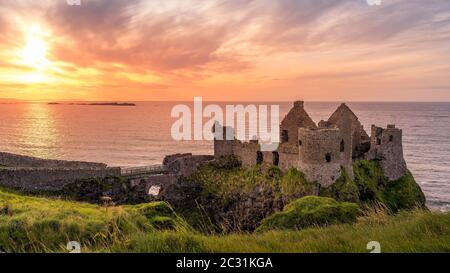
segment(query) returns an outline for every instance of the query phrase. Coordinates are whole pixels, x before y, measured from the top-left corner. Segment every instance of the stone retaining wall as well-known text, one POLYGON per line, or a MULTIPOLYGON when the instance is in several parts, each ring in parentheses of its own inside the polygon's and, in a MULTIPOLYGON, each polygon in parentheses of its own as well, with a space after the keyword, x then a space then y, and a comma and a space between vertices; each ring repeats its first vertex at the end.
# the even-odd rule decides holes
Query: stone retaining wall
POLYGON ((73 168, 77 169, 88 168, 106 168, 107 166, 106 164, 100 163, 87 162, 75 161, 53 160, 37 158, 28 156, 20 155, 13 154, 4 152, 0 152, 0 166, 13 167, 25 167, 48 168, 73 168))
POLYGON ((22 190, 28 192, 51 191, 57 191, 62 189, 66 185, 81 179, 92 178, 103 178, 109 176, 121 176, 121 168, 101 168, 95 169, 65 168, 6 168, 4 169, 0 169, 0 185, 3 186, 22 190))

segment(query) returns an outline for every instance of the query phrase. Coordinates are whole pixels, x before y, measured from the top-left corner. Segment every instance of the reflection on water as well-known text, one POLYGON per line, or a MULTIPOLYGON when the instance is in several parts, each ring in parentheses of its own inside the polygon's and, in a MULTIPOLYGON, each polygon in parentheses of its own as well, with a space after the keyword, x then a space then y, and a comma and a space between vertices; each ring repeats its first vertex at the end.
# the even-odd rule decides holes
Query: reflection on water
MULTIPOLYGON (((90 106, 31 104, 0 104, 0 151, 5 151, 48 158, 102 162, 115 166, 140 166, 160 163, 166 154, 192 152, 196 154, 212 154, 213 146, 211 142, 199 141, 187 141, 179 142, 172 140, 169 132, 174 119, 169 116, 174 103, 162 102, 137 103, 136 107, 90 106)), ((404 151, 407 164, 426 194, 429 206, 449 210, 450 200, 450 103, 348 103, 369 133, 371 124, 376 124, 384 127, 388 124, 394 123, 403 130, 404 151)), ((316 122, 329 117, 339 104, 330 102, 320 103, 305 103, 305 108, 316 122)), ((291 103, 280 103, 280 113, 283 117, 291 107, 291 103)))
POLYGON ((20 131, 17 141, 17 145, 21 148, 21 152, 24 152, 29 155, 46 158, 51 158, 57 155, 55 151, 59 137, 54 118, 53 109, 46 106, 48 105, 38 103, 40 104, 27 104, 24 113, 23 111, 22 121, 19 127, 20 131))

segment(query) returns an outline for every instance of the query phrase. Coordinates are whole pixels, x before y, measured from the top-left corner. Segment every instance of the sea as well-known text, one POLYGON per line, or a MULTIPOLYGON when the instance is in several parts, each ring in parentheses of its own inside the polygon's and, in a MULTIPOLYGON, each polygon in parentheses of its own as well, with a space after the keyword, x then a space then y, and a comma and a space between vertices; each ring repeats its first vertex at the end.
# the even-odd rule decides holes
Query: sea
MULTIPOLYGON (((176 153, 213 154, 213 145, 212 141, 178 141, 173 138, 171 132, 172 126, 177 119, 170 116, 174 106, 186 105, 193 111, 192 102, 135 102, 135 106, 92 105, 73 103, 50 104, 46 102, 29 102, 25 103, 0 103, 0 151, 53 159, 75 160, 101 162, 114 166, 128 167, 160 164, 166 155, 176 153)), ((371 124, 384 127, 388 124, 394 124, 403 130, 403 142, 404 154, 408 167, 426 195, 428 207, 435 210, 450 211, 450 102, 351 102, 347 104, 359 118, 369 135, 371 124)), ((341 102, 305 102, 305 108, 315 122, 328 119, 341 102)), ((264 105, 279 105, 281 119, 292 106, 292 102, 203 102, 204 107, 209 104, 219 104, 225 112, 225 105, 249 104, 264 105)))

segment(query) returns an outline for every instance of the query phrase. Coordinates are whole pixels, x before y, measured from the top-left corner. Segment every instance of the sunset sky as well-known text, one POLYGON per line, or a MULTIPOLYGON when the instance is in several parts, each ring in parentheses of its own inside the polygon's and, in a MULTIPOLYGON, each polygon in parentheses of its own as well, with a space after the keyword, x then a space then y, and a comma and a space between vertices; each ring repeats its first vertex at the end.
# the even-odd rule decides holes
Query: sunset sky
POLYGON ((365 0, 141 0, 81 0, 82 6, 69 6, 65 0, 0 0, 0 98, 36 100, 40 99, 55 100, 192 100, 193 96, 202 96, 206 100, 264 100, 403 101, 450 101, 450 0, 383 0, 381 6, 369 6, 365 0))

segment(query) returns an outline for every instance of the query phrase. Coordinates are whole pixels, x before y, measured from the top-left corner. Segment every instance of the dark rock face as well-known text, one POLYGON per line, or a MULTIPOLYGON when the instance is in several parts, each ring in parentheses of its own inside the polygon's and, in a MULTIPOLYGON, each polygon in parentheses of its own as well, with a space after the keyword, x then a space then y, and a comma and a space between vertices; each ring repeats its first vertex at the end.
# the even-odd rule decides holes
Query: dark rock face
POLYGON ((223 232, 238 231, 252 231, 257 228, 263 219, 273 213, 281 210, 286 204, 295 199, 310 195, 315 194, 314 184, 308 182, 299 171, 289 171, 283 174, 277 167, 268 167, 262 166, 258 168, 243 169, 238 167, 241 163, 233 158, 223 158, 223 160, 210 163, 188 178, 181 176, 174 182, 163 184, 158 184, 161 188, 160 194, 153 200, 165 201, 169 203, 195 227, 207 225, 212 226, 212 230, 223 232))
POLYGON ((227 205, 218 210, 219 212, 215 218, 216 223, 224 225, 225 229, 229 231, 252 231, 260 224, 263 219, 274 212, 281 210, 283 206, 282 200, 276 198, 273 192, 270 188, 256 187, 253 191, 246 195, 237 197, 229 201, 227 205))
POLYGON ((190 181, 189 181, 180 177, 176 182, 167 184, 162 186, 159 196, 154 198, 164 201, 167 201, 177 211, 176 207, 180 210, 183 210, 187 208, 197 208, 197 202, 201 196, 203 189, 202 184, 190 181))
POLYGON ((144 193, 139 191, 138 187, 131 185, 129 180, 117 177, 108 177, 103 179, 88 179, 80 180, 65 186, 58 194, 72 198, 78 201, 101 204, 102 202, 102 197, 109 197, 114 204, 135 204, 145 202, 147 201, 144 193))

